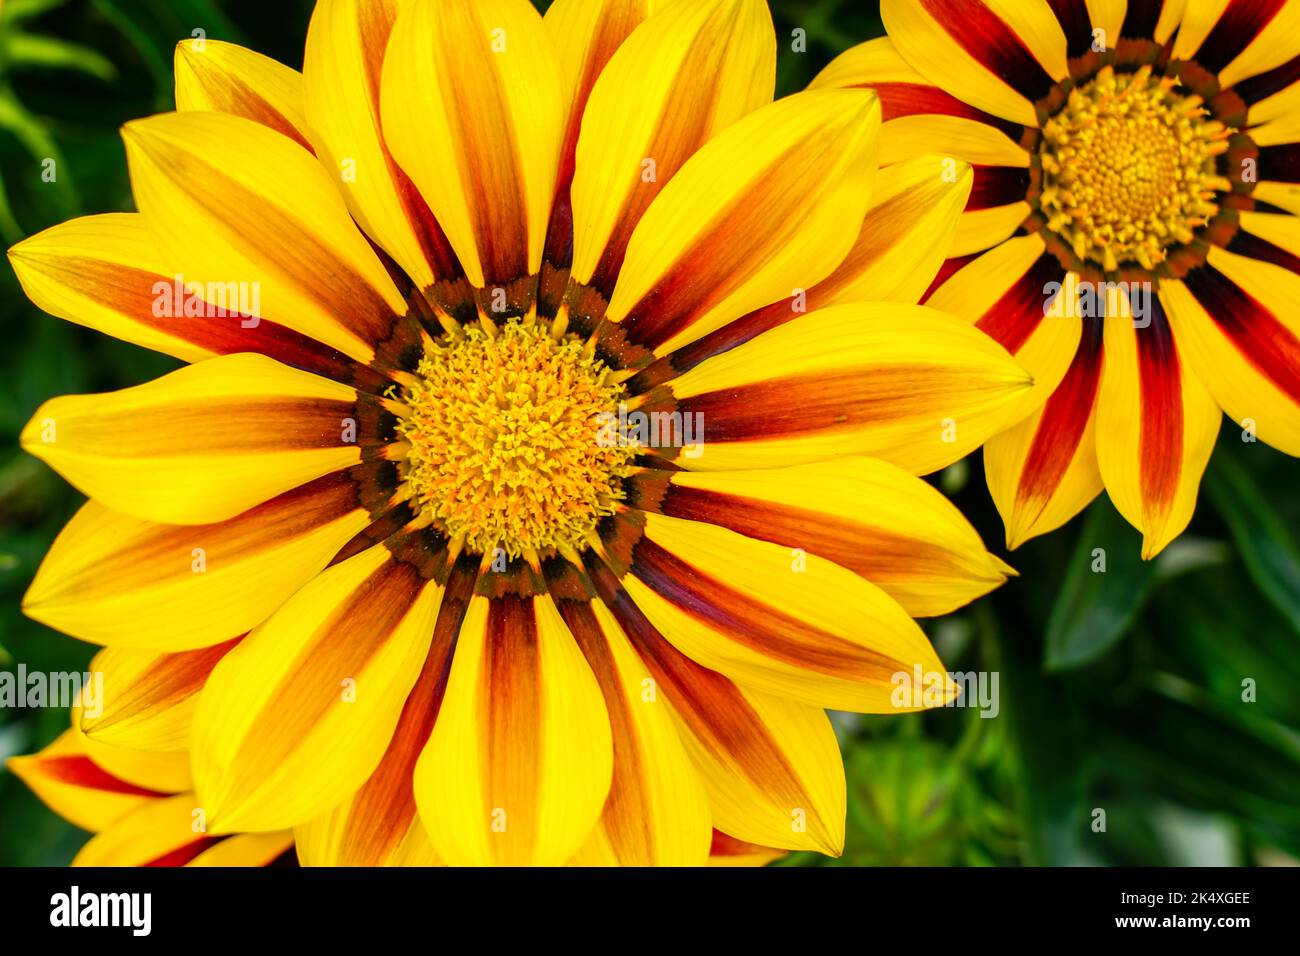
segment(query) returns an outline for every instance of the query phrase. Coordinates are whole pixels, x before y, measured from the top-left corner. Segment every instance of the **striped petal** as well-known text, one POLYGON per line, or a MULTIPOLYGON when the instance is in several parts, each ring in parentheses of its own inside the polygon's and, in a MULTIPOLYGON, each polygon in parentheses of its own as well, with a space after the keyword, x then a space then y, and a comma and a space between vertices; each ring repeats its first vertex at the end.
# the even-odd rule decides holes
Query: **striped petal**
POLYGON ((302 74, 256 52, 236 44, 206 38, 201 41, 184 39, 176 45, 174 60, 176 108, 180 111, 205 111, 225 113, 251 119, 292 139, 311 150, 303 108, 302 74))
POLYGON ((999 586, 1010 569, 985 550, 976 532, 956 508, 934 488, 905 471, 878 459, 847 456, 833 460, 785 468, 729 472, 673 472, 654 502, 640 495, 636 505, 672 517, 714 524, 751 538, 813 553, 853 571, 881 589, 914 617, 946 614, 999 586))
POLYGON ((700 866, 707 860, 711 839, 711 816, 705 789, 686 752, 667 702, 658 695, 653 678, 610 612, 604 605, 566 601, 559 608, 601 686, 613 736, 613 773, 610 791, 599 824, 573 861, 579 865, 700 866))
POLYGON ((260 124, 242 117, 206 112, 162 114, 126 124, 123 131, 135 200, 170 274, 181 274, 186 282, 242 284, 264 312, 296 330, 363 362, 373 358, 375 344, 390 335, 394 317, 407 309, 382 264, 352 220, 328 173, 306 149, 260 124))
POLYGON ((347 440, 356 424, 356 391, 251 353, 219 357, 180 369, 150 383, 109 393, 54 398, 40 407, 20 436, 24 449, 46 462, 77 488, 109 508, 148 521, 192 525, 223 521, 297 486, 361 460, 358 447, 347 440))
POLYGON ((616 52, 592 89, 578 142, 572 193, 574 228, 573 279, 612 292, 633 230, 651 203, 684 163, 720 130, 772 100, 775 77, 776 45, 770 14, 762 0, 676 0, 639 27, 616 52), (711 78, 707 84, 698 82, 701 75, 711 78))
POLYGON ((164 653, 109 647, 95 656, 90 671, 103 673, 104 693, 102 712, 94 716, 83 714, 81 724, 83 732, 94 741, 115 747, 149 751, 174 751, 187 749, 197 698, 216 663, 238 643, 238 638, 213 646, 175 653, 164 653))
POLYGON ((567 108, 564 79, 556 60, 556 51, 538 13, 527 0, 444 0, 402 6, 385 56, 381 90, 382 127, 392 153, 422 193, 474 286, 508 281, 538 272, 554 192, 567 108))
POLYGON ((72 708, 71 716, 72 730, 79 738, 79 744, 83 751, 92 761, 114 777, 135 786, 162 793, 177 793, 193 789, 188 755, 184 750, 166 751, 146 751, 113 745, 86 735, 82 725, 84 708, 79 704, 72 708))
POLYGON ((573 856, 596 824, 609 791, 612 769, 612 745, 609 720, 599 685, 550 597, 473 598, 463 622, 441 711, 415 773, 415 793, 421 816, 437 853, 451 865, 561 865, 573 856))
POLYGON ((747 843, 715 829, 709 859, 709 866, 762 867, 786 855, 784 851, 768 847, 747 843))
POLYGON ((371 776, 384 753, 428 647, 442 589, 422 579, 412 565, 394 559, 384 546, 375 546, 331 568, 314 579, 218 663, 202 693, 194 720, 192 743, 196 787, 213 831, 266 830, 302 824, 348 798, 371 776))
POLYGON ((193 793, 184 793, 143 804, 91 839, 79 852, 72 864, 78 867, 266 866, 288 851, 292 845, 292 835, 286 832, 240 835, 222 839, 206 833, 204 812, 193 793))
POLYGON ((244 633, 263 621, 295 591, 322 570, 341 546, 367 526, 370 517, 358 501, 356 487, 346 472, 335 472, 285 493, 222 523, 207 525, 162 525, 116 513, 93 501, 86 503, 54 541, 24 599, 24 611, 31 617, 81 639, 112 646, 156 650, 181 651, 213 645, 244 633))
POLYGON ((593 87, 615 52, 658 4, 658 0, 557 0, 547 8, 543 19, 544 25, 554 44, 568 97, 568 108, 557 183, 557 196, 547 237, 546 259, 561 268, 570 264, 572 259, 573 228, 570 189, 575 170, 575 155, 583 120, 593 87))
POLYGON ((1015 426, 989 440, 983 451, 988 486, 1005 525, 1007 548, 1014 549, 1027 540, 1061 526, 1093 500, 1103 487, 1097 462, 1095 405, 1101 380, 1103 323, 1101 319, 1088 323, 1073 360, 1062 381, 1040 409, 1015 426))
POLYGON ((38 753, 28 756, 11 757, 6 763, 6 768, 26 784, 52 811, 82 829, 98 832, 133 810, 164 795, 158 791, 135 785, 115 777, 95 764, 86 754, 80 735, 70 728, 38 753))
POLYGON ((1108 493, 1117 510, 1143 534, 1142 558, 1153 558, 1186 527, 1194 510, 1199 483, 1217 436, 1221 417, 1219 408, 1184 358, 1162 308, 1156 300, 1148 327, 1138 328, 1125 315, 1109 317, 1104 328, 1105 359, 1097 405, 1098 463, 1108 493))
MULTIPOLYGON (((1300 455, 1300 323, 1296 317, 1300 308, 1300 281, 1294 271, 1260 259, 1216 249, 1211 252, 1208 265, 1189 273, 1181 283, 1163 282, 1160 291, 1181 351, 1218 404, 1244 429, 1289 455, 1300 455)), ((1259 229, 1259 221, 1242 219, 1259 229)), ((1252 246, 1257 255, 1266 250, 1252 246)))
POLYGON ((753 539, 714 524, 646 513, 644 536, 635 546, 622 587, 659 632, 690 658, 749 687, 822 707, 870 713, 891 713, 900 709, 894 698, 895 676, 919 668, 925 673, 943 674, 943 668, 920 628, 887 593, 841 566, 802 549, 753 539))
POLYGON ((661 356, 716 329, 739 316, 810 287, 829 275, 854 245, 867 210, 879 125, 879 106, 875 96, 859 91, 819 91, 796 94, 755 111, 717 135, 687 162, 646 211, 633 233, 606 318, 626 322, 629 337, 661 356))
MULTIPOLYGON (((702 415, 702 443, 678 462, 691 470, 730 470, 795 464, 848 454, 872 455, 923 475, 969 454, 1003 426, 1009 406, 1032 384, 1028 373, 1012 362, 1000 345, 967 325, 925 307, 888 303, 864 303, 829 307, 800 316, 704 362, 664 386, 683 416, 702 415)), ((651 391, 644 407, 653 409, 661 398, 651 391)))
POLYGON ((996 341, 1033 375, 1034 386, 1020 395, 1006 415, 1009 422, 1021 420, 1039 409, 1064 377, 1079 342, 1082 326, 1079 308, 1068 307, 1077 302, 1077 277, 1066 272, 1054 255, 1046 251, 1040 238, 1031 235, 1008 240, 961 267, 947 278, 925 301, 927 305, 973 323, 976 328, 996 341))
POLYGON ((881 0, 881 15, 888 34, 906 61, 932 83, 948 90, 960 91, 962 99, 980 109, 1023 125, 1036 125, 1033 102, 1049 93, 1055 81, 1067 77, 1066 39, 1046 0, 881 0))
POLYGON ((703 779, 715 826, 745 841, 778 848, 812 850, 838 856, 844 843, 845 783, 839 748, 829 719, 822 710, 733 683, 721 674, 698 665, 671 645, 624 592, 617 592, 610 609, 650 673, 656 689, 668 702, 690 755, 703 779))
POLYGON ((316 152, 340 189, 349 211, 364 231, 400 265, 418 288, 425 289, 438 280, 459 275, 460 265, 423 197, 394 159, 380 127, 380 91, 383 59, 400 4, 399 0, 322 0, 314 7, 304 54, 304 107, 316 152))
POLYGON ((348 799, 321 816, 294 829, 300 862, 305 866, 424 866, 441 865, 419 816, 414 789, 414 770, 435 724, 444 696, 458 633, 463 620, 473 578, 472 574, 456 574, 448 581, 423 667, 404 705, 393 734, 377 768, 361 788, 348 799))
POLYGON ((26 294, 40 309, 66 320, 190 362, 235 352, 257 352, 287 364, 344 382, 360 382, 372 387, 378 376, 361 371, 351 360, 325 345, 265 317, 244 318, 236 314, 239 309, 238 291, 221 284, 187 287, 183 276, 178 280, 158 254, 140 213, 112 213, 69 220, 28 238, 9 249, 9 260, 26 294))
POLYGON ((1243 79, 1272 70, 1295 57, 1300 51, 1296 38, 1300 30, 1300 3, 1289 0, 1192 0, 1188 5, 1174 44, 1174 56, 1193 60, 1212 73, 1217 73, 1220 85, 1228 88, 1243 79))

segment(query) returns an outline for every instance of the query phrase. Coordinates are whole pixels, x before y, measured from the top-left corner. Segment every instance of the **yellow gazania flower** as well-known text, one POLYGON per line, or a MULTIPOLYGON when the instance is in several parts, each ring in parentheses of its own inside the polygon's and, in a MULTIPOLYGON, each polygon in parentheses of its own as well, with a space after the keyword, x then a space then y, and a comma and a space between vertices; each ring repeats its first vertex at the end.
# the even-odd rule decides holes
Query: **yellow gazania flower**
MULTIPOLYGON (((10 758, 6 764, 49 808, 69 822, 94 834, 73 859, 72 866, 154 867, 197 866, 233 867, 291 865, 297 862, 291 831, 213 835, 207 832, 205 814, 192 790, 187 751, 151 752, 106 745, 83 734, 78 713, 74 712, 73 726, 36 755, 10 758)), ((763 866, 785 855, 783 851, 745 843, 714 830, 708 863, 717 866, 763 866)))
POLYGON ((1034 373, 1036 383, 1007 430, 984 448, 987 480, 1012 546, 1064 524, 1105 488, 1120 513, 1144 534, 1143 556, 1155 556, 1187 526, 1224 411, 1239 423, 1246 441, 1257 437, 1290 455, 1300 455, 1300 81, 1300 4, 1278 0, 1132 0, 1104 4, 1089 0, 883 0, 882 15, 890 37, 848 50, 818 77, 814 89, 874 87, 883 102, 882 163, 943 147, 975 165, 975 184, 950 258, 926 303, 964 317, 1002 343, 1034 373))
POLYGON ((36 413, 22 441, 92 498, 56 541, 24 601, 33 618, 101 645, 107 704, 87 732, 120 746, 191 751, 196 789, 212 833, 292 828, 307 863, 703 863, 714 827, 748 844, 836 853, 843 843, 844 778, 826 707, 884 713, 935 702, 908 696, 895 708, 893 675, 943 670, 913 616, 944 613, 996 587, 1008 572, 946 500, 917 478, 979 447, 1031 379, 991 338, 915 302, 939 268, 970 186, 970 170, 929 157, 874 175, 880 105, 868 91, 812 91, 772 102, 776 37, 759 0, 679 0, 650 15, 640 2, 559 0, 542 20, 526 2, 330 0, 316 7, 301 75, 246 50, 210 41, 177 49, 177 112, 127 124, 124 133, 138 212, 63 224, 10 250, 25 290, 47 311, 194 362, 160 380, 113 394, 54 399, 36 413), (704 421, 702 436, 626 447, 602 433, 626 411, 704 421), (256 282, 256 317, 216 316, 204 305, 256 282), (159 298, 189 314, 159 317, 159 298))

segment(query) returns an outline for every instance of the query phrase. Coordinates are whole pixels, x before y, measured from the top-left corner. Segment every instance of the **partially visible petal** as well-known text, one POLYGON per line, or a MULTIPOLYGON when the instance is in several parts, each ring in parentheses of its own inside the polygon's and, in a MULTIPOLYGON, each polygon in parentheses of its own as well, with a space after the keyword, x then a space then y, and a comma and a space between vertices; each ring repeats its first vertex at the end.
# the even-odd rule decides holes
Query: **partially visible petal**
POLYGON ((349 421, 355 426, 357 392, 345 386, 283 365, 256 354, 235 354, 184 367, 152 382, 111 393, 56 397, 40 407, 20 436, 24 449, 53 467, 74 486, 107 507, 146 521, 194 525, 223 521, 288 490, 360 461, 360 448, 346 440, 349 421))
MULTIPOLYGON (((663 386, 682 415, 701 416, 698 446, 676 457, 677 463, 691 470, 722 470, 789 465, 847 454, 872 455, 923 475, 967 455, 1004 426, 1009 409, 1032 384, 1030 376, 992 339, 962 322, 925 307, 892 303, 862 303, 830 307, 802 315, 705 361, 663 386)), ((648 394, 644 407, 654 410, 666 396, 648 394)))
POLYGON ((1188 367, 1159 300, 1154 300, 1150 324, 1136 329, 1127 315, 1111 316, 1106 320, 1104 338, 1105 359, 1097 407, 1098 463, 1108 493, 1117 510, 1143 534, 1142 558, 1153 558, 1188 525, 1194 509, 1200 480, 1219 430, 1221 412, 1194 371, 1188 367))
POLYGON ((304 106, 316 152, 339 187, 351 213, 362 229, 400 265, 418 288, 425 289, 439 279, 453 278, 460 273, 460 265, 422 195, 392 157, 380 127, 380 82, 385 52, 401 0, 321 0, 313 11, 304 54, 304 106))
POLYGON ((112 776, 135 786, 157 792, 172 793, 187 791, 193 787, 188 754, 183 750, 161 751, 147 751, 113 745, 87 736, 82 725, 84 708, 80 703, 72 708, 72 731, 79 737, 79 745, 85 754, 112 776))
POLYGON ((612 292, 632 233, 650 204, 686 161, 718 132, 772 99, 775 78, 776 44, 770 14, 762 0, 676 0, 636 29, 616 52, 592 89, 578 142, 572 193, 574 228, 573 279, 612 292))
POLYGON ((396 317, 407 309, 380 261, 353 222, 328 173, 305 148, 262 125, 241 117, 209 112, 183 112, 132 121, 123 130, 135 199, 164 262, 187 282, 242 284, 259 298, 260 311, 362 362, 373 358, 375 344, 390 335, 396 317))
POLYGON ((1300 51, 1296 38, 1300 31, 1300 3, 1289 0, 1206 0, 1189 4, 1175 41, 1174 56, 1191 59, 1212 73, 1217 73, 1220 85, 1227 88, 1246 78, 1272 70, 1295 57, 1300 51))
POLYGON ((650 472, 637 481, 636 506, 674 517, 716 524, 748 537, 814 553, 851 570, 882 589, 914 617, 945 614, 990 591, 1006 579, 1008 568, 985 550, 975 530, 941 492, 902 469, 873 458, 846 456, 827 461, 784 468, 723 472, 671 472, 662 490, 652 489, 650 472))
POLYGON ((415 769, 416 802, 437 854, 451 865, 561 865, 571 858, 595 827, 609 790, 612 770, 612 741, 607 713, 598 682, 549 596, 473 598, 462 625, 444 701, 427 746, 415 769))
POLYGON ((311 149, 303 107, 302 75, 297 71, 261 54, 236 44, 206 38, 201 41, 191 39, 179 41, 175 50, 174 61, 176 106, 179 111, 206 111, 226 113, 251 119, 294 140, 307 149, 311 149))
POLYGON ((358 501, 356 486, 346 472, 335 472, 285 493, 221 523, 206 525, 163 525, 116 513, 93 501, 87 502, 55 539, 24 598, 23 609, 31 617, 81 639, 118 647, 181 652, 226 641, 258 625, 296 590, 323 569, 340 547, 367 526, 370 517, 358 501))
POLYGON ((785 856, 787 851, 744 842, 721 831, 714 829, 709 861, 709 866, 761 867, 785 856))
POLYGON ((306 822, 350 796, 371 776, 389 743, 406 697, 417 677, 430 640, 442 590, 379 544, 336 565, 315 578, 218 663, 201 695, 195 716, 192 745, 196 787, 214 832, 275 829, 306 822))
POLYGON ((35 755, 10 757, 6 764, 7 769, 25 783, 52 811, 80 828, 94 832, 101 831, 132 810, 165 795, 161 792, 138 786, 117 778, 102 769, 87 756, 80 736, 71 728, 35 755))
POLYGON ((1068 372, 1040 409, 1016 425, 991 439, 983 449, 988 486, 1005 525, 1007 547, 1013 549, 1029 539, 1059 527, 1085 507, 1103 488, 1097 463, 1095 403, 1101 380, 1103 319, 1088 322, 1068 372))
POLYGON ((104 697, 102 713, 96 715, 82 714, 82 729, 90 738, 108 745, 139 750, 172 751, 187 749, 198 695, 216 664, 240 639, 236 638, 220 644, 176 653, 167 653, 121 648, 106 648, 93 659, 90 670, 104 674, 104 697))
POLYGON ((908 708, 895 700, 896 674, 943 673, 943 668, 923 632, 891 597, 853 572, 802 549, 754 539, 716 525, 650 513, 644 515, 644 534, 634 548, 622 585, 639 609, 658 631, 690 658, 751 688, 827 708, 884 714, 908 708))
POLYGON ((1066 40, 1046 1, 1035 0, 881 0, 881 15, 889 36, 907 62, 937 86, 959 92, 964 101, 1003 118, 1027 125, 1036 125, 1033 102, 1049 93, 1055 81, 1067 77, 1066 40))
POLYGON ((613 739, 613 778, 600 822, 573 861, 580 865, 703 866, 709 854, 711 817, 705 789, 686 752, 667 702, 659 694, 651 675, 604 604, 564 600, 559 609, 600 684, 609 716, 613 739))
POLYGON ((1217 402, 1239 426, 1289 455, 1300 455, 1300 311, 1300 276, 1271 263, 1220 249, 1211 251, 1208 265, 1189 273, 1182 282, 1161 282, 1161 296, 1182 355, 1217 402))
POLYGON ((143 218, 139 213, 111 213, 69 220, 11 246, 7 256, 26 294, 38 307, 61 318, 190 362, 236 352, 258 352, 286 364, 344 382, 362 381, 371 386, 375 376, 359 370, 354 362, 328 346, 263 315, 240 317, 238 293, 218 283, 201 287, 173 274, 156 249, 143 218))
POLYGON ((879 127, 879 105, 874 95, 860 91, 818 91, 793 95, 762 108, 729 126, 697 152, 659 194, 636 227, 606 316, 624 323, 631 339, 661 356, 718 328, 741 315, 812 286, 831 273, 857 240, 867 208, 879 127))
POLYGON ((440 0, 436 3, 408 4, 401 8, 385 56, 380 96, 382 127, 392 153, 420 190, 474 286, 506 282, 538 272, 554 194, 568 102, 556 50, 535 9, 527 0, 440 0))
POLYGON ((675 715, 690 756, 703 777, 715 826, 745 841, 780 848, 814 850, 837 856, 844 845, 845 781, 838 743, 827 715, 819 709, 738 685, 720 674, 699 665, 670 645, 623 590, 611 596, 611 610, 675 715))

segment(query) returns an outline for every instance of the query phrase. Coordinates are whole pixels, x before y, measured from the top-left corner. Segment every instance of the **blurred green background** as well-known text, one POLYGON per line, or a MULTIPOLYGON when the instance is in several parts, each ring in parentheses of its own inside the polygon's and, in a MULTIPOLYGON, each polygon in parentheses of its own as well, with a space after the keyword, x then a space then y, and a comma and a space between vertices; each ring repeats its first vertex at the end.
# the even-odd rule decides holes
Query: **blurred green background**
MULTIPOLYGON (((1192 527, 1154 563, 1138 561, 1139 539, 1103 498, 1067 527, 1008 556, 1021 575, 986 601, 926 627, 950 670, 997 672, 1000 710, 993 720, 965 708, 888 719, 836 714, 849 780, 848 845, 840 861, 796 853, 781 865, 1002 864, 1077 865, 1288 864, 1300 859, 1300 618, 1300 462, 1248 442, 1227 422, 1192 527), (1097 548, 1106 551, 1106 573, 1091 571, 1097 548)), ((300 68, 310 0, 4 0, 0 15, 0 235, 6 245, 72 216, 133 208, 118 128, 127 119, 171 108, 173 46, 197 27, 300 68), (42 160, 56 159, 57 182, 42 182, 42 160)), ((93 392, 136 384, 171 369, 173 361, 44 315, 27 302, 7 266, 0 280, 0 666, 47 671, 83 669, 94 649, 23 618, 18 604, 43 554, 81 498, 54 473, 16 448, 20 429, 41 402, 60 393, 93 392)), ((873 3, 777 1, 773 6, 780 47, 778 92, 800 89, 836 52, 883 32, 873 3), (795 28, 806 31, 806 53, 790 49, 795 28)), ((86 837, 43 807, 12 775, 0 770, 0 865, 65 864, 86 837)), ((1000 554, 1002 538, 976 456, 935 477, 1000 554)), ((0 759, 40 748, 67 726, 64 711, 2 710, 0 714, 0 759)))

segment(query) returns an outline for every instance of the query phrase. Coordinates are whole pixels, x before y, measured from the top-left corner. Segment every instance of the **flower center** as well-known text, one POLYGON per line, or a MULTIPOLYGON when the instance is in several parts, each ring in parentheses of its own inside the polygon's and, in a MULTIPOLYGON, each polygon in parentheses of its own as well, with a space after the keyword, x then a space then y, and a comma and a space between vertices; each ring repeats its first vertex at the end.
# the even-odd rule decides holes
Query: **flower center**
POLYGON ((1169 246, 1191 242, 1195 231, 1217 213, 1216 193, 1232 188, 1216 171, 1216 157, 1228 149, 1229 130, 1209 117, 1200 96, 1182 94, 1177 79, 1151 75, 1150 67, 1118 75, 1109 65, 1089 82, 1072 90, 1063 108, 1045 124, 1039 155, 1043 178, 1039 202, 1049 229, 1061 236, 1080 260, 1091 260, 1111 272, 1128 260, 1149 269, 1165 259, 1169 246))
POLYGON ((498 328, 470 327, 429 347, 399 399, 407 410, 399 419, 397 430, 408 444, 404 474, 415 506, 451 537, 463 540, 467 549, 486 554, 501 548, 510 558, 551 548, 580 550, 602 516, 612 514, 637 449, 598 441, 602 413, 613 413, 625 393, 603 362, 586 352, 583 341, 573 336, 553 337, 544 322, 513 320, 498 328))

